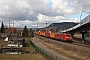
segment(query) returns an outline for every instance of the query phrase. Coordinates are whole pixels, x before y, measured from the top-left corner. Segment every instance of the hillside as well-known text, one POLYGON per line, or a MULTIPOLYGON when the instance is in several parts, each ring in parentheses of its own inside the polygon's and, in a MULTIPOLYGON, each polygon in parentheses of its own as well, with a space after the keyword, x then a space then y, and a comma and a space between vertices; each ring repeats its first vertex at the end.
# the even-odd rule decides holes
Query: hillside
POLYGON ((54 31, 55 32, 59 31, 60 30, 64 30, 72 27, 78 24, 79 23, 69 22, 64 22, 60 23, 54 23, 50 24, 47 28, 48 28, 54 31))
MULTIPOLYGON (((52 31, 54 32, 58 32, 60 30, 64 30, 72 27, 78 24, 79 23, 71 22, 63 22, 59 23, 53 23, 46 27, 40 28, 38 28, 38 31, 39 29, 43 29, 47 28, 52 31)), ((37 28, 32 28, 32 30, 36 31, 37 29, 37 28)), ((23 28, 19 28, 17 29, 23 30, 23 28)))

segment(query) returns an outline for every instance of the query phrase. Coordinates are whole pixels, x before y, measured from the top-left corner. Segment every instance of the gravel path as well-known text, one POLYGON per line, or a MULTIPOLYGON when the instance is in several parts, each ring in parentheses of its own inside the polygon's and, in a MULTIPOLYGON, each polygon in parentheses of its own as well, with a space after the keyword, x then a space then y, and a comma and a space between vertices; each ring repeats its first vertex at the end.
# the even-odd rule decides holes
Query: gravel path
POLYGON ((68 57, 66 57, 61 55, 53 50, 49 49, 47 46, 43 45, 44 44, 40 42, 39 38, 35 37, 34 37, 32 42, 37 46, 45 50, 53 55, 54 55, 60 58, 60 60, 76 60, 68 57))

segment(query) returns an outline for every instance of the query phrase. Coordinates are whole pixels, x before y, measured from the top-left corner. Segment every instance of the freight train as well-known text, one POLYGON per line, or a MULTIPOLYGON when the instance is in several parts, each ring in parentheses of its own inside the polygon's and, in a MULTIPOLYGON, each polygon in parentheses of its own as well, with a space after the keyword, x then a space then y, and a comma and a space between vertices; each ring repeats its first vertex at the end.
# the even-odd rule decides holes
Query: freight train
POLYGON ((72 42, 72 35, 71 34, 63 33, 54 33, 48 32, 38 31, 40 32, 35 32, 35 34, 45 37, 55 39, 59 40, 64 41, 72 42))

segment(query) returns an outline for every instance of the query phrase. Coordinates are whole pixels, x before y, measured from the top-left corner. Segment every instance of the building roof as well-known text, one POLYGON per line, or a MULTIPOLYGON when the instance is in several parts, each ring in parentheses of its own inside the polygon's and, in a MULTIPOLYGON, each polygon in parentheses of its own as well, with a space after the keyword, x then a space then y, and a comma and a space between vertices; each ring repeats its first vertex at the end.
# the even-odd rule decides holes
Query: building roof
POLYGON ((16 40, 20 40, 20 41, 24 39, 25 38, 19 38, 16 40))

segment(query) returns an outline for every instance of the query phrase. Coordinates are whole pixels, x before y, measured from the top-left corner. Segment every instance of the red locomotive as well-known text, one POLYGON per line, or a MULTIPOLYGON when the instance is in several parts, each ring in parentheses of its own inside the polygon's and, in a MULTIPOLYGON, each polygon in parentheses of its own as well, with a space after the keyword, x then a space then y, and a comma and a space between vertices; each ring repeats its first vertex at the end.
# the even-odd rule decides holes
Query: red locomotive
POLYGON ((55 39, 61 40, 64 41, 72 41, 72 37, 71 34, 63 33, 56 33, 46 32, 40 31, 35 33, 41 36, 50 38, 55 39))

